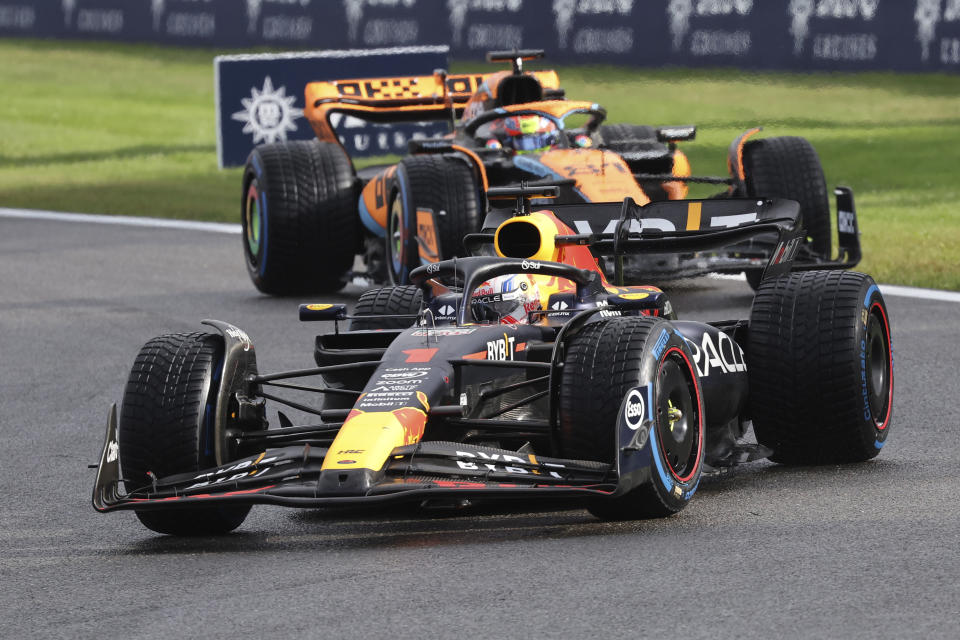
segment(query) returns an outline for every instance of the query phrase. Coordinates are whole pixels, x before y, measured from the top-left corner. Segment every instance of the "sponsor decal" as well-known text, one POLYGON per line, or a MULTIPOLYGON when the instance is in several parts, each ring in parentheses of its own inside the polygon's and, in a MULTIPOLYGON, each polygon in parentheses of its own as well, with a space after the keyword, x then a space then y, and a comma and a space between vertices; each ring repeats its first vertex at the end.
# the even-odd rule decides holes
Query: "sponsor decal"
POLYGON ((348 459, 342 459, 337 462, 337 464, 356 464, 356 460, 348 459))
MULTIPOLYGON (((478 11, 500 15, 504 14, 517 13, 522 8, 523 0, 447 0, 446 4, 448 8, 453 47, 460 47, 464 45, 464 30, 468 11, 478 11)), ((522 44, 522 28, 518 25, 507 23, 488 24, 480 23, 471 23, 467 29, 466 46, 470 49, 520 48, 522 44)))
POLYGON ((411 335, 417 337, 422 337, 426 336, 433 337, 445 337, 469 335, 476 331, 475 327, 454 327, 449 328, 425 328, 414 330, 411 335))
MULTIPOLYGON (((635 220, 630 220, 629 233, 636 234, 648 229, 658 229, 664 231, 676 231, 676 227, 671 221, 660 218, 645 218, 641 221, 635 220)), ((588 234, 594 232, 588 220, 574 220, 573 225, 576 229, 578 233, 584 233, 588 234)), ((611 234, 615 232, 618 221, 616 218, 608 221, 601 233, 606 234, 611 234)))
POLYGON ((323 304, 315 303, 313 304, 307 304, 306 309, 313 311, 320 311, 328 309, 334 306, 331 304, 323 304))
POLYGON ((626 293, 624 294, 620 294, 619 297, 625 300, 641 300, 649 297, 650 293, 626 293))
POLYGON ((758 215, 755 211, 742 214, 724 215, 714 216, 710 218, 710 227, 713 228, 719 227, 732 228, 757 221, 758 215))
MULTIPOLYGON (((179 37, 210 38, 216 34, 216 28, 215 13, 203 11, 167 11, 168 0, 151 0, 151 11, 154 32, 162 32, 179 37)), ((179 0, 180 6, 189 3, 195 5, 211 5, 212 0, 179 0)))
POLYGON ((666 346, 669 339, 669 333, 666 329, 662 329, 657 341, 654 346, 653 350, 653 354, 655 358, 659 359, 661 356, 666 346))
MULTIPOLYGON (((530 470, 523 467, 511 465, 510 463, 530 464, 531 460, 507 454, 487 453, 481 451, 471 452, 457 450, 454 455, 459 458, 467 458, 471 460, 457 460, 457 464, 460 469, 469 470, 501 472, 511 473, 520 475, 539 474, 539 470, 530 470)), ((542 467, 564 468, 564 465, 556 463, 542 463, 542 467)), ((557 471, 547 471, 548 475, 557 478, 563 478, 557 471)))
POLYGON ((241 98, 243 110, 233 113, 231 119, 244 123, 242 132, 253 136, 252 144, 256 145, 261 142, 270 143, 287 140, 287 132, 297 131, 297 125, 293 122, 304 115, 302 110, 293 106, 296 100, 296 96, 287 96, 285 86, 274 89, 270 76, 265 76, 262 89, 251 87, 251 98, 241 98))
POLYGON ((121 32, 124 27, 124 13, 122 9, 104 9, 82 8, 77 10, 76 17, 76 31, 84 33, 115 34, 121 32))
POLYGON ((439 272, 440 268, 439 263, 431 263, 426 266, 426 272, 429 274, 434 274, 439 272))
POLYGON ((863 418, 868 421, 872 419, 872 413, 870 408, 867 381, 866 360, 866 343, 863 338, 860 343, 860 356, 861 378, 861 391, 863 403, 863 418))
MULTIPOLYGON (((683 51, 687 35, 691 28, 691 17, 706 18, 721 16, 749 16, 753 8, 754 0, 670 0, 666 10, 668 16, 673 48, 675 52, 683 51)), ((751 33, 747 30, 694 29, 689 38, 689 52, 697 56, 726 55, 743 56, 749 53, 751 46, 751 33)))
MULTIPOLYGON (((285 12, 277 15, 268 15, 263 17, 260 34, 264 40, 306 40, 312 35, 313 19, 306 15, 289 15, 285 12)), ((254 36, 258 34, 258 28, 264 5, 278 5, 282 10, 299 7, 303 10, 310 6, 312 0, 246 0, 247 20, 247 34, 254 36)))
MULTIPOLYGON (((960 21, 960 0, 943 0, 943 8, 941 14, 941 0, 917 0, 914 19, 917 24, 916 40, 920 43, 921 51, 921 62, 929 62, 931 50, 936 42, 937 25, 941 22, 947 23, 960 21)), ((940 62, 949 65, 955 65, 960 64, 960 38, 941 37, 940 42, 940 62)))
POLYGON ((106 462, 110 463, 115 461, 118 459, 119 447, 117 441, 110 441, 107 447, 106 462))
POLYGON ((487 360, 513 360, 515 351, 515 337, 509 336, 504 332, 503 338, 487 342, 487 360))
POLYGON ((364 450, 359 450, 352 449, 348 450, 341 450, 336 453, 339 455, 356 455, 364 453, 364 450))
POLYGON ((711 333, 704 332, 700 346, 689 340, 687 341, 700 377, 708 377, 714 369, 724 374, 742 372, 747 370, 744 354, 741 348, 730 336, 723 332, 719 332, 716 345, 711 333))
POLYGON ((343 0, 347 21, 347 32, 348 38, 351 43, 361 42, 366 45, 411 44, 415 44, 418 38, 419 26, 416 20, 392 18, 384 19, 371 19, 364 22, 364 12, 366 7, 383 7, 395 11, 399 9, 413 9, 416 5, 416 0, 343 0), (363 23, 363 30, 361 35, 360 23, 363 23))
POLYGON ((572 40, 572 49, 577 53, 626 53, 632 49, 634 41, 632 29, 628 27, 608 28, 587 27, 574 31, 574 20, 576 16, 591 16, 610 15, 627 17, 631 15, 635 0, 553 0, 553 11, 555 18, 555 27, 558 37, 558 46, 561 50, 568 49, 572 40))
MULTIPOLYGON (((32 30, 36 22, 36 11, 34 7, 23 5, 0 5, 0 28, 27 31, 32 30)), ((66 1, 75 2, 75 0, 65 0, 64 11, 68 11, 66 1)), ((69 28, 69 14, 65 13, 67 24, 69 28)), ((72 11, 73 6, 71 3, 69 11, 72 11)))
POLYGON ((228 327, 226 330, 227 335, 243 344, 243 350, 248 351, 253 347, 252 342, 248 335, 241 329, 234 327, 228 327))
POLYGON ((437 310, 441 317, 450 317, 454 315, 456 311, 456 308, 448 304, 444 304, 437 310))
MULTIPOLYGON (((603 310, 598 313, 602 317, 614 317, 622 315, 620 311, 614 310, 603 310)), ((605 300, 598 300, 596 303, 596 307, 600 308, 604 308, 609 306, 609 301, 605 300)))
POLYGON ((213 471, 197 475, 192 479, 198 481, 183 490, 188 490, 235 481, 243 478, 256 477, 265 473, 271 469, 270 464, 273 468, 283 465, 290 464, 292 460, 278 460, 278 456, 264 458, 262 453, 261 457, 255 460, 246 460, 236 464, 220 468, 213 471))
POLYGON ((838 231, 841 233, 855 233, 856 231, 854 213, 842 210, 838 212, 838 231))
MULTIPOLYGON (((742 214, 716 215, 708 218, 706 227, 715 228, 732 228, 758 221, 758 212, 747 212, 742 214)), ((668 232, 678 231, 676 225, 670 220, 663 218, 646 217, 641 220, 630 220, 629 233, 636 234, 653 229, 668 232)), ((590 234, 595 232, 588 220, 573 220, 572 224, 578 233, 590 234)), ((618 219, 610 219, 599 233, 610 234, 615 232, 618 223, 618 219)))
POLYGON ((525 270, 539 270, 541 267, 541 263, 534 261, 524 259, 521 263, 521 268, 525 270))
MULTIPOLYGON (((801 56, 804 52, 806 42, 810 36, 810 20, 814 17, 824 21, 853 20, 871 22, 876 15, 880 0, 791 0, 787 8, 787 13, 791 20, 790 32, 794 40, 794 56, 801 56)), ((811 54, 813 58, 831 60, 852 60, 856 61, 873 60, 876 56, 878 45, 877 36, 872 33, 845 33, 841 34, 819 33, 814 35, 811 54)))
POLYGON ((419 383, 410 384, 406 381, 379 381, 377 386, 370 391, 374 393, 384 391, 392 392, 399 391, 405 391, 409 392, 419 388, 419 383))
POLYGON ((643 395, 639 389, 633 389, 627 395, 624 408, 624 417, 628 428, 635 431, 641 427, 646 413, 646 409, 643 395))
POLYGON ((917 24, 917 39, 920 43, 921 47, 921 60, 926 63, 930 56, 930 50, 936 34, 936 26, 941 17, 940 8, 941 0, 918 0, 916 6, 914 15, 914 19, 917 24))

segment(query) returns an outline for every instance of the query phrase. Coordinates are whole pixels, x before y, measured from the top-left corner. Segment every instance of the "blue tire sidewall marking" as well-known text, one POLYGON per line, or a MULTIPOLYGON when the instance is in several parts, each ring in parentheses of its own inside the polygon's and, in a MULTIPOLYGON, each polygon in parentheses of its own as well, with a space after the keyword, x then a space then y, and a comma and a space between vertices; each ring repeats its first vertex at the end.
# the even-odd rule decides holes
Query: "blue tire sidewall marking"
POLYGON ((263 171, 258 156, 255 152, 251 157, 255 175, 258 181, 258 214, 260 218, 260 253, 258 257, 258 273, 262 278, 266 271, 268 247, 268 222, 269 218, 267 208, 267 198, 264 188, 263 171))
POLYGON ((659 477, 662 485, 669 495, 673 496, 673 491, 675 486, 679 486, 683 492, 679 498, 687 502, 692 497, 698 487, 701 476, 698 472, 691 482, 683 483, 678 481, 665 469, 662 457, 657 440, 659 436, 659 430, 656 426, 657 433, 651 433, 650 438, 650 442, 652 457, 659 477))
MULTIPOLYGON (((409 271, 406 260, 399 264, 398 260, 402 257, 406 258, 405 254, 408 247, 408 235, 410 227, 410 210, 412 206, 409 191, 406 184, 407 180, 406 172, 402 164, 397 169, 396 176, 400 191, 400 198, 402 205, 402 219, 401 240, 402 248, 399 256, 394 252, 392 256, 393 267, 394 273, 398 275, 398 282, 403 283, 407 282, 409 271)), ((390 235, 389 226, 389 218, 388 223, 387 234, 390 235)), ((392 216, 392 212, 388 212, 388 215, 392 216)), ((392 237, 388 239, 392 243, 392 237)))
POLYGON ((226 350, 224 346, 224 353, 221 357, 216 359, 213 364, 210 384, 204 410, 204 454, 208 460, 213 460, 216 465, 215 456, 215 444, 214 419, 224 359, 226 350))
MULTIPOLYGON (((702 474, 699 470, 702 469, 702 459, 698 463, 698 472, 687 482, 678 481, 671 472, 666 469, 659 442, 660 428, 656 422, 652 422, 653 425, 649 439, 651 450, 651 455, 662 486, 671 497, 687 502, 691 499, 698 487, 702 474), (673 492, 675 487, 679 487, 682 492, 680 496, 675 496, 673 492)), ((685 338, 675 329, 672 333, 679 339, 681 348, 686 348, 685 338)), ((659 337, 654 349, 660 344, 663 334, 671 335, 665 328, 663 332, 659 337)), ((704 447, 703 438, 704 434, 701 430, 698 447, 704 447)), ((662 364, 662 358, 657 355, 657 372, 662 364)), ((667 341, 664 341, 663 347, 659 350, 661 355, 667 346, 667 341)), ((700 404, 697 398, 693 398, 695 403, 700 411, 700 404)), ((652 419, 652 409, 653 399, 651 391, 650 405, 652 419)), ((698 414, 698 422, 702 422, 704 417, 698 414)), ((689 372, 695 375, 694 371, 689 372)))

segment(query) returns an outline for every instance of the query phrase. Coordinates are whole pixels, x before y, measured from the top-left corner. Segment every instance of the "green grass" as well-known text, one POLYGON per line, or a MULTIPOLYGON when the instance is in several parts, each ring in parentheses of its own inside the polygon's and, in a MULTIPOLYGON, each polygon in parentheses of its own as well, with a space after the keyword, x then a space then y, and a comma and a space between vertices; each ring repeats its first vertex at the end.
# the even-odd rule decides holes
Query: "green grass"
MULTIPOLYGON (((829 185, 844 184, 855 188, 865 256, 861 267, 883 282, 960 290, 960 218, 953 206, 960 195, 960 75, 746 73, 733 70, 634 70, 610 67, 567 67, 559 71, 569 98, 594 100, 607 107, 610 122, 699 125, 697 141, 684 145, 697 174, 724 174, 727 144, 742 130, 760 123, 768 135, 797 135, 809 138, 821 155, 829 185)), ((237 221, 240 171, 216 169, 212 64, 215 51, 146 46, 0 39, 0 78, 4 99, 0 101, 0 206, 229 221, 237 221)), ((455 65, 453 71, 483 70, 491 67, 474 63, 455 65)))

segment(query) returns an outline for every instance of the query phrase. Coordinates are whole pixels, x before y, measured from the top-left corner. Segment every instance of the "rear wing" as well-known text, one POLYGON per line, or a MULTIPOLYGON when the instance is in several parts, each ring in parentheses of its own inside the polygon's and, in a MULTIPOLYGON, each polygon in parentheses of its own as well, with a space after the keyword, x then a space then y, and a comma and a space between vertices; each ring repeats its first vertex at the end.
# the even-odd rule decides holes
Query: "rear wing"
MULTIPOLYGON (((621 203, 619 213, 615 219, 608 219, 607 225, 601 233, 592 232, 555 236, 555 245, 588 245, 594 254, 614 257, 614 283, 623 284, 623 262, 619 258, 628 253, 674 253, 697 252, 720 249, 762 234, 777 234, 776 246, 764 271, 764 278, 790 270, 793 259, 805 235, 800 223, 800 207, 796 201, 781 199, 722 199, 656 202, 640 207, 629 197, 621 203)), ((568 211, 566 218, 559 212, 554 212, 560 220, 579 231, 585 221, 573 219, 579 215, 568 211)))
MULTIPOLYGON (((835 259, 810 258, 803 256, 795 260, 806 236, 799 205, 796 201, 784 199, 723 198, 653 202, 641 207, 628 197, 621 203, 600 203, 552 205, 547 209, 575 233, 559 234, 552 239, 554 246, 587 245, 595 256, 611 256, 615 258, 615 283, 623 283, 622 260, 616 259, 628 253, 684 253, 722 250, 760 235, 775 236, 777 240, 768 247, 764 279, 790 270, 841 269, 854 267, 862 257, 852 191, 847 186, 835 189, 838 213, 839 256, 835 259)), ((525 198, 549 197, 556 194, 556 186, 542 184, 495 189, 487 193, 492 198, 512 197, 525 198)), ((484 227, 498 226, 513 216, 504 211, 495 211, 488 215, 484 227)), ((517 211, 522 215, 530 210, 518 203, 517 211)), ((512 251, 500 249, 504 255, 511 255, 512 251)))
MULTIPOLYGON (((368 78, 312 82, 306 85, 304 114, 320 140, 338 143, 338 139, 330 121, 330 116, 336 112, 369 121, 386 123, 448 120, 452 122, 461 115, 470 97, 495 73, 450 75, 439 69, 433 75, 368 78)), ((554 70, 525 72, 535 77, 545 89, 559 89, 559 78, 554 70)))

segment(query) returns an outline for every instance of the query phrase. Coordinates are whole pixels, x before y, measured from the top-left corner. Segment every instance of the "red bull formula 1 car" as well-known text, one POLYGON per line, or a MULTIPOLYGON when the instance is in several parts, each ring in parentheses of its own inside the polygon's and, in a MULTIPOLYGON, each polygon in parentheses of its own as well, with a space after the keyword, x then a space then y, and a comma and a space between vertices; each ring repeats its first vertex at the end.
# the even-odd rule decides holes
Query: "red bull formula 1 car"
MULTIPOLYGON (((313 368, 261 374, 251 338, 235 325, 209 320, 213 332, 166 335, 147 342, 135 360, 119 413, 112 407, 92 499, 98 512, 132 508, 144 525, 157 532, 184 535, 222 533, 239 526, 254 503, 314 507, 509 498, 580 499, 597 517, 618 519, 666 516, 680 511, 694 496, 705 469, 763 457, 789 464, 861 461, 876 456, 889 434, 894 390, 889 318, 882 295, 869 275, 835 269, 794 271, 793 259, 805 236, 795 201, 743 199, 580 205, 581 214, 614 222, 610 233, 577 233, 549 208, 533 212, 522 198, 514 214, 499 224, 492 239, 494 253, 441 261, 413 269, 410 284, 365 293, 350 317, 344 305, 302 304, 300 320, 335 320, 336 329, 316 337, 313 368), (664 292, 655 287, 611 285, 589 249, 620 256, 646 251, 698 251, 745 240, 759 233, 774 233, 777 241, 747 319, 708 323, 680 320, 664 292), (632 230, 632 221, 669 220, 685 231, 632 230), (746 221, 732 226, 713 223, 732 215, 746 221), (743 442, 751 423, 758 443, 743 442)), ((525 198, 556 195, 541 187, 492 193, 525 198)), ((843 206, 855 218, 849 192, 843 206)), ((489 237, 471 239, 482 250, 489 237)))
MULTIPOLYGON (((462 237, 479 230, 487 209, 486 189, 537 180, 562 181, 559 203, 620 202, 627 196, 642 205, 652 201, 685 199, 690 181, 723 185, 722 197, 781 197, 800 202, 808 237, 796 259, 805 263, 828 259, 831 253, 830 212, 824 175, 816 152, 805 139, 790 137, 750 140, 759 129, 750 130, 731 143, 728 161, 730 177, 691 176, 690 163, 676 144, 695 138, 694 126, 659 127, 603 123, 607 112, 595 102, 566 100, 555 71, 524 71, 523 61, 543 56, 539 50, 488 53, 488 61, 511 61, 512 69, 487 74, 376 78, 308 83, 305 92, 305 114, 318 137, 314 140, 261 145, 251 153, 243 177, 242 216, 246 262, 251 279, 262 292, 277 294, 337 291, 348 281, 357 255, 363 255, 369 279, 404 284, 415 267, 465 254, 462 237), (452 133, 444 138, 410 142, 411 155, 398 163, 355 170, 330 121, 345 116, 380 122, 450 120, 452 133)), ((675 277, 715 271, 745 271, 755 287, 772 248, 760 238, 719 252, 624 257, 624 269, 630 282, 652 277, 675 277)))

